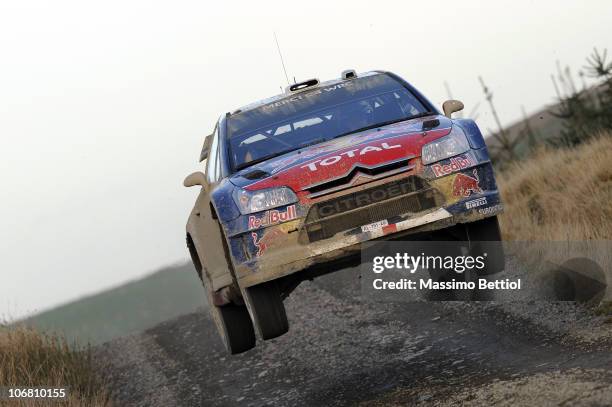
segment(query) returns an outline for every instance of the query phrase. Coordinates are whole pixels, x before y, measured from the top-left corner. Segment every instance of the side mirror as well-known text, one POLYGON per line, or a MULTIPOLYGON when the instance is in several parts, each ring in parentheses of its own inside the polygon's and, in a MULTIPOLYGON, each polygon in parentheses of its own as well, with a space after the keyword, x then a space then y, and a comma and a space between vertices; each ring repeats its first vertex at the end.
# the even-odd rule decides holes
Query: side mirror
POLYGON ((456 100, 447 100, 442 105, 445 116, 451 118, 452 113, 460 111, 464 108, 464 104, 460 101, 456 100))
POLYGON ((208 158, 211 143, 213 136, 214 135, 209 135, 205 137, 199 160, 201 162, 208 158))
POLYGON ((201 171, 197 171, 187 176, 184 180, 183 185, 186 187, 190 187, 198 185, 205 186, 206 182, 205 176, 201 171))

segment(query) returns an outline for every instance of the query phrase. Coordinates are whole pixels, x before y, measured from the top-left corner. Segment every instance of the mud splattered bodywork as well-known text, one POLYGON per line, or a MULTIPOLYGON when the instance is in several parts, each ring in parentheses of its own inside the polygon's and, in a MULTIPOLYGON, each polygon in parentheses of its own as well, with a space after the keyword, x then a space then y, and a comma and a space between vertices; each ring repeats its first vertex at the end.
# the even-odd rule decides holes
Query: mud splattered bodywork
POLYGON ((345 258, 359 252, 362 243, 374 239, 392 239, 409 234, 440 230, 494 216, 503 210, 485 141, 473 120, 448 118, 442 115, 419 91, 391 73, 374 72, 360 75, 358 79, 343 79, 321 83, 310 81, 312 89, 301 90, 259 102, 222 117, 205 145, 207 159, 205 183, 187 224, 188 241, 192 255, 216 302, 220 297, 230 301, 229 289, 242 292, 253 318, 252 306, 246 293, 248 288, 306 270, 316 265, 345 258), (345 126, 365 119, 364 125, 345 126))
POLYGON ((348 251, 359 250, 359 243, 383 236, 449 227, 456 223, 469 222, 499 213, 502 208, 489 156, 481 135, 470 121, 453 121, 438 116, 440 124, 437 128, 422 132, 424 118, 357 135, 317 147, 317 153, 307 153, 305 157, 287 159, 262 165, 262 169, 276 174, 248 185, 239 173, 230 179, 253 190, 284 185, 294 189, 299 199, 297 203, 252 215, 239 217, 225 223, 237 275, 241 284, 247 286, 289 274, 321 261, 343 256, 348 251), (423 165, 420 158, 422 145, 449 134, 453 125, 466 131, 477 131, 469 136, 471 150, 460 155, 428 165, 423 165))

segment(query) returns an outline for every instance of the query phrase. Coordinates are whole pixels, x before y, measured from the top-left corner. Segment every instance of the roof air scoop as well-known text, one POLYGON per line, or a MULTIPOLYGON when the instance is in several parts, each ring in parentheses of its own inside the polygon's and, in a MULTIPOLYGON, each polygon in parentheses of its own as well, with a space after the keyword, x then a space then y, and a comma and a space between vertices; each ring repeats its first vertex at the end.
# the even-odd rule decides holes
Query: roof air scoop
POLYGON ((296 83, 287 87, 286 86, 285 93, 292 93, 301 91, 314 86, 317 86, 320 82, 318 79, 314 78, 298 83, 296 83))
POLYGON ((433 129, 439 126, 440 125, 440 121, 437 119, 431 119, 433 120, 429 120, 423 121, 422 126, 422 131, 428 131, 433 129))
POLYGON ((352 79, 357 77, 357 75, 356 71, 352 69, 350 69, 342 71, 341 75, 341 79, 345 80, 352 79))

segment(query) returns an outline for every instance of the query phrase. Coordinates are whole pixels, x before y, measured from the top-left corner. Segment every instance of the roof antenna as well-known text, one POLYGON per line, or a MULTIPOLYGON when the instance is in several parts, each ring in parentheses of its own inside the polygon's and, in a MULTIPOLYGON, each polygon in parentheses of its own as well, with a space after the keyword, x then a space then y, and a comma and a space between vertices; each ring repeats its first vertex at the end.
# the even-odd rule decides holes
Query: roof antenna
POLYGON ((284 73, 288 85, 290 85, 290 84, 285 66, 283 58, 280 47, 278 41, 277 36, 275 32, 273 32, 277 48, 280 58, 284 73))

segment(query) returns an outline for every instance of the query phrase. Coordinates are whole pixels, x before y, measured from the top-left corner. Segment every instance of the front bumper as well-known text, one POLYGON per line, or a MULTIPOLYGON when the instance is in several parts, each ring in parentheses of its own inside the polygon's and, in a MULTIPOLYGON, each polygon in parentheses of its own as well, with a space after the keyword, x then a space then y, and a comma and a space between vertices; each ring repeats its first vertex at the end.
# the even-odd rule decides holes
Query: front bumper
POLYGON ((241 287, 247 287, 295 273, 316 264, 338 259, 359 252, 363 242, 375 239, 393 238, 401 234, 410 234, 444 229, 459 223, 468 223, 487 217, 496 215, 503 210, 490 162, 485 162, 470 168, 440 177, 430 176, 427 184, 442 197, 442 204, 414 213, 398 213, 384 219, 383 225, 364 231, 360 226, 341 231, 330 237, 325 236, 319 240, 305 239, 305 226, 309 226, 306 216, 308 207, 297 211, 300 216, 290 221, 232 236, 230 243, 236 276, 241 287))

